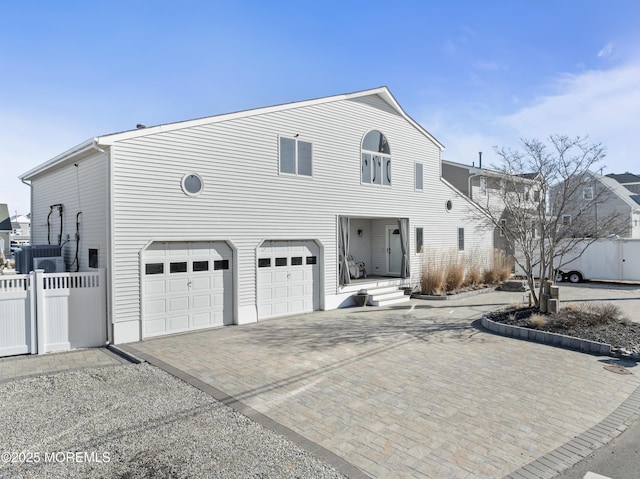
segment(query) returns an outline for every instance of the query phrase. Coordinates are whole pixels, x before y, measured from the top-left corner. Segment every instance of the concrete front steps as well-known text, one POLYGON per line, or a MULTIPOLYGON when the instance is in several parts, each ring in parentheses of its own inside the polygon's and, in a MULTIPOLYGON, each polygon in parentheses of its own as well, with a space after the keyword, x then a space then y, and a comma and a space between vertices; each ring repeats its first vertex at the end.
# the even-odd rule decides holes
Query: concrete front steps
POLYGON ((396 286, 388 286, 384 287, 367 288, 367 292, 369 295, 367 305, 372 306, 385 306, 393 304, 402 303, 410 301, 410 296, 404 294, 404 290, 400 289, 396 286))
MULTIPOLYGON (((383 306, 410 301, 410 296, 404 294, 404 289, 410 286, 410 279, 406 278, 383 277, 377 276, 376 277, 362 278, 353 280, 349 285, 340 286, 340 293, 351 293, 355 299, 359 292, 364 292, 369 295, 367 306, 383 306)), ((356 305, 362 305, 361 303, 355 302, 356 305)))

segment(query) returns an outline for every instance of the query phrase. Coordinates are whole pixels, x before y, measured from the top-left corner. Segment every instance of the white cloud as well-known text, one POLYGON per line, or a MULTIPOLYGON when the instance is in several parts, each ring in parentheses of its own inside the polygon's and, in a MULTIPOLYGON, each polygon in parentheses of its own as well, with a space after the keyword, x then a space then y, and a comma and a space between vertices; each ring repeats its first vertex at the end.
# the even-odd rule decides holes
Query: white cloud
POLYGON ((614 53, 614 47, 613 43, 609 42, 597 53, 597 56, 603 58, 607 57, 611 57, 614 53))
POLYGON ((564 75, 548 87, 553 92, 526 105, 516 103, 512 106, 521 108, 511 114, 486 119, 470 114, 465 118, 451 118, 441 114, 438 118, 438 129, 432 132, 448 147, 443 154, 444 159, 466 163, 477 161, 478 151, 483 151, 483 164, 487 165, 496 160, 493 150, 494 146, 517 148, 520 138, 537 138, 544 141, 551 134, 566 134, 570 136, 588 136, 588 141, 603 144, 607 149, 607 155, 601 166, 606 166, 605 172, 620 172, 629 171, 640 173, 640 135, 637 130, 640 125, 640 61, 608 70, 588 71, 580 74, 564 75))
POLYGON ((640 121, 640 63, 634 63, 604 71, 591 71, 576 75, 568 75, 558 81, 555 86, 556 92, 517 112, 499 119, 499 123, 517 133, 518 137, 532 137, 545 138, 554 133, 588 136, 591 142, 602 143, 609 151, 604 163, 609 167, 607 171, 640 170, 638 155, 640 151, 640 136, 637 131, 640 121))

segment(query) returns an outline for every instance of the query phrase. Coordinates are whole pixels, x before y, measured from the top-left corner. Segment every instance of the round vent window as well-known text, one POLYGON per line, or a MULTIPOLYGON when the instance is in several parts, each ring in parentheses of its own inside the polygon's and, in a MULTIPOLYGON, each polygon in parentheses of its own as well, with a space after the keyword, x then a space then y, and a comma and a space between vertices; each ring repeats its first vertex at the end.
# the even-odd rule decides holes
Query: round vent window
POLYGON ((203 183, 202 178, 198 175, 194 173, 186 175, 182 178, 182 189, 187 195, 194 196, 198 195, 202 191, 203 187, 203 183))
POLYGON ((446 209, 447 211, 451 211, 452 209, 452 202, 451 200, 447 200, 446 203, 446 209))

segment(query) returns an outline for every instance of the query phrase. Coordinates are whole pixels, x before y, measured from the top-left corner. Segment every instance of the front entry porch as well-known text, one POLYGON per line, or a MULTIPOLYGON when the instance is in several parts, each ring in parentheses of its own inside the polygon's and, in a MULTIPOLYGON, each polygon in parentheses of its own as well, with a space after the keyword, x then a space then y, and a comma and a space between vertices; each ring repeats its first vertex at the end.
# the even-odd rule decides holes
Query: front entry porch
POLYGON ((338 220, 339 268, 339 285, 344 286, 350 284, 352 280, 374 276, 404 278, 410 278, 409 249, 410 244, 409 235, 409 220, 405 218, 369 218, 340 216, 338 220), (358 267, 355 271, 352 264, 355 263, 358 267))
POLYGON ((365 290, 370 296, 368 304, 375 306, 407 301, 410 297, 404 295, 404 287, 410 286, 410 265, 408 252, 410 251, 409 220, 405 218, 391 218, 349 217, 343 216, 338 218, 339 272, 339 293, 357 293, 365 290))

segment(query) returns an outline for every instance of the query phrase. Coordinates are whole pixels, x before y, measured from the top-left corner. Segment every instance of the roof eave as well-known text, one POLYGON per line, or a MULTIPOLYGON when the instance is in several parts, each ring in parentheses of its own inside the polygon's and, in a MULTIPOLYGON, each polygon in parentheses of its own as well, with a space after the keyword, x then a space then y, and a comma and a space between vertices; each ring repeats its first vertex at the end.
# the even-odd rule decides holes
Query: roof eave
POLYGON ((97 138, 93 138, 83 142, 40 165, 24 173, 18 177, 21 181, 27 181, 39 174, 72 159, 82 156, 91 150, 103 151, 99 148, 97 138))
POLYGON ((356 92, 287 103, 247 110, 170 123, 105 135, 95 138, 96 142, 102 145, 111 145, 119 141, 187 128, 224 121, 281 111, 294 108, 298 108, 343 100, 348 100, 365 96, 378 95, 397 112, 438 146, 442 151, 445 147, 432 135, 406 113, 399 104, 386 86, 356 92))

